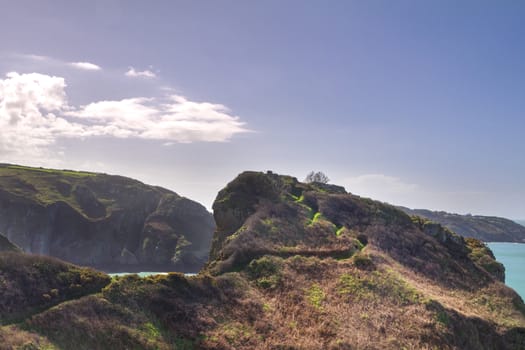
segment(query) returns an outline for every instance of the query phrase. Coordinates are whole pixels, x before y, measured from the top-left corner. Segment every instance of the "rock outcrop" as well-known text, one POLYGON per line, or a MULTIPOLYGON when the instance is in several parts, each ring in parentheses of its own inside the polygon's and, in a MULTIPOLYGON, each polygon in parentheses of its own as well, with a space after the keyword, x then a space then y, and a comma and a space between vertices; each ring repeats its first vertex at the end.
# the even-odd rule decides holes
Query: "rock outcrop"
POLYGON ((0 234, 0 252, 4 252, 8 251, 15 252, 21 252, 20 248, 19 248, 7 239, 7 238, 0 234))
POLYGON ((0 169, 0 230, 7 238, 26 252, 53 256, 76 264, 91 266, 106 270, 165 270, 196 271, 205 263, 214 227, 213 219, 202 205, 160 187, 150 186, 128 178, 103 174, 2 165, 0 169))
POLYGON ((414 215, 439 223, 451 230, 464 237, 475 238, 487 242, 506 242, 525 243, 525 227, 511 220, 505 218, 488 216, 474 215, 467 215, 453 214, 441 211, 433 211, 422 209, 411 209, 404 207, 397 207, 409 215, 414 215))

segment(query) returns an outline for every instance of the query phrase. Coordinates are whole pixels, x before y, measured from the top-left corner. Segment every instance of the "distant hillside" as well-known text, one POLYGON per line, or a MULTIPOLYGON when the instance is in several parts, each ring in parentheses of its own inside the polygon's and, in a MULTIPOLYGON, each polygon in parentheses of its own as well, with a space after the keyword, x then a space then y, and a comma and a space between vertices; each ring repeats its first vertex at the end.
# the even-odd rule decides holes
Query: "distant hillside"
POLYGON ((499 217, 495 217, 474 215, 465 215, 453 214, 441 211, 433 211, 421 209, 411 209, 403 207, 398 207, 409 215, 416 215, 441 224, 451 230, 465 237, 470 237, 479 239, 486 242, 525 242, 525 227, 511 220, 499 217))
POLYGON ((130 178, 87 172, 48 169, 2 164, 0 168, 0 231, 12 242, 27 252, 53 256, 76 264, 92 266, 107 270, 164 270, 197 271, 207 259, 214 223, 212 216, 202 205, 160 187, 146 185, 130 178))

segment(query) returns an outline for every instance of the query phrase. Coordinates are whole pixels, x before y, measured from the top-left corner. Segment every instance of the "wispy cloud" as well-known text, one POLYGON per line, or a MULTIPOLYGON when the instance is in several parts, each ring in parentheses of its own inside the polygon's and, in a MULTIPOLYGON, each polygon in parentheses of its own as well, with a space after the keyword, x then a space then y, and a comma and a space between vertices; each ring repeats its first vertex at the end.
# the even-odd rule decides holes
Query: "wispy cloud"
POLYGON ((95 64, 87 62, 70 62, 69 65, 75 68, 85 70, 93 71, 97 71, 102 69, 101 67, 95 64))
POLYGON ((234 135, 249 131, 239 117, 232 114, 228 108, 220 104, 191 101, 182 96, 173 94, 152 98, 139 97, 117 100, 98 101, 82 106, 72 106, 68 104, 65 78, 36 73, 22 74, 11 72, 6 75, 5 79, 0 79, 0 155, 43 157, 51 146, 60 138, 86 138, 99 136, 156 140, 166 143, 223 142, 230 140, 234 135))
POLYGON ((156 76, 156 74, 150 70, 138 71, 133 67, 129 67, 128 71, 125 74, 125 76, 136 78, 155 78, 156 76))
POLYGON ((20 54, 22 55, 18 55, 18 56, 35 61, 46 61, 51 59, 50 57, 42 55, 28 54, 20 54))
POLYGON ((412 194, 420 188, 417 184, 408 183, 397 177, 390 176, 383 174, 365 174, 359 176, 351 177, 344 179, 343 183, 348 191, 361 195, 393 203, 401 196, 412 194))

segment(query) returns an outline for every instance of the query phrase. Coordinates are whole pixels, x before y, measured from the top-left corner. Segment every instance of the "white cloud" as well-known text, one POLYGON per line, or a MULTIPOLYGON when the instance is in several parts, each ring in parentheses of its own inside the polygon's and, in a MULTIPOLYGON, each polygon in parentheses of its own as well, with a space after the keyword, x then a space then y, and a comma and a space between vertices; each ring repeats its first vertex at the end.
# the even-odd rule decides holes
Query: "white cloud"
POLYGON ((67 101, 65 78, 35 73, 23 74, 13 72, 7 74, 6 78, 0 81, 0 156, 19 159, 29 156, 34 158, 45 157, 49 148, 60 138, 105 136, 119 138, 131 138, 157 140, 164 143, 217 142, 227 141, 236 134, 248 132, 240 118, 233 115, 224 105, 205 102, 193 102, 180 95, 169 95, 156 98, 146 98, 142 97, 94 102, 83 106, 70 106, 67 101))
POLYGON ((138 71, 133 68, 134 67, 129 67, 129 69, 125 74, 125 76, 137 78, 155 78, 156 76, 156 74, 150 70, 138 71))
POLYGON ((346 189, 352 193, 392 203, 397 203, 406 196, 413 194, 418 191, 419 187, 418 185, 404 182, 400 178, 389 176, 382 174, 367 174, 358 176, 347 178, 342 181, 346 189))
POLYGON ((87 62, 70 62, 69 65, 75 68, 84 70, 97 71, 102 69, 101 67, 95 64, 87 62))
POLYGON ((235 134, 248 131, 237 116, 232 116, 229 110, 223 105, 204 102, 193 102, 180 95, 170 95, 158 99, 150 98, 134 98, 115 101, 102 101, 89 104, 67 113, 67 115, 93 124, 86 130, 89 135, 108 135, 123 138, 133 137, 137 138, 187 143, 200 141, 211 142, 220 142, 229 140, 235 134))
POLYGON ((52 144, 57 134, 63 135, 74 134, 74 127, 62 118, 55 116, 67 108, 66 97, 64 90, 66 85, 63 78, 35 73, 27 74, 20 74, 12 72, 7 74, 6 79, 0 81, 0 151, 2 155, 9 154, 15 157, 26 155, 37 158, 44 155, 46 146, 52 144))

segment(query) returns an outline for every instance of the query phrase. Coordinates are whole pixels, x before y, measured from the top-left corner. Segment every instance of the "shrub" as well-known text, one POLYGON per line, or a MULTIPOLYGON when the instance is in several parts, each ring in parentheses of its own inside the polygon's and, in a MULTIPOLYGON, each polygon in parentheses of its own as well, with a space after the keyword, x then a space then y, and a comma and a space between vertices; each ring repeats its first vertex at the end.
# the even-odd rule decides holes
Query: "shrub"
POLYGON ((252 261, 248 266, 247 271, 250 278, 253 279, 258 286, 264 289, 269 289, 276 288, 280 284, 281 280, 281 274, 280 272, 282 263, 282 259, 276 257, 270 256, 262 256, 264 257, 252 261))
POLYGON ((360 251, 353 255, 353 262, 356 267, 360 269, 368 269, 373 267, 373 263, 369 255, 360 251))

